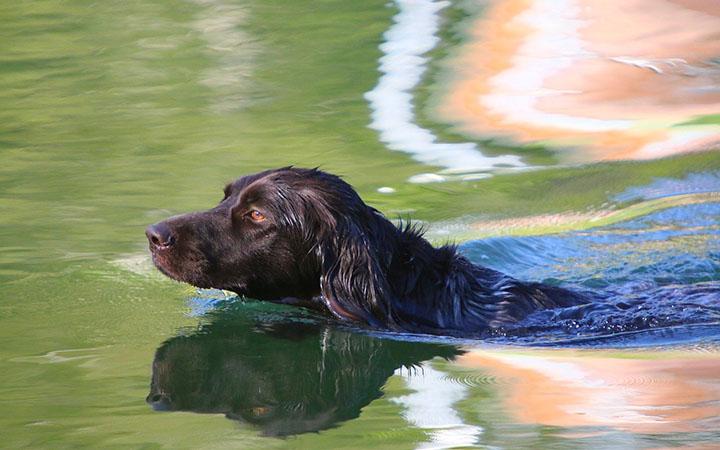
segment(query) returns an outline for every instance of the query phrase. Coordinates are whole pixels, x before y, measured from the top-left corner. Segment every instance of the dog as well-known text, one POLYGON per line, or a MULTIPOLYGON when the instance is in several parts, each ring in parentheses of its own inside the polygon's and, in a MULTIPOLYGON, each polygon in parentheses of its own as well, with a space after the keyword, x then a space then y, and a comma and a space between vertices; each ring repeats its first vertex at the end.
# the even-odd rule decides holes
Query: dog
POLYGON ((171 278, 202 288, 216 288, 230 291, 249 298, 299 306, 321 311, 345 322, 393 331, 466 337, 479 336, 513 326, 534 312, 545 309, 574 306, 590 302, 588 295, 540 283, 520 281, 499 272, 473 264, 459 253, 455 244, 435 248, 424 238, 421 229, 409 223, 397 227, 377 210, 365 204, 350 185, 337 176, 315 169, 285 167, 242 177, 226 186, 221 202, 210 210, 177 216, 150 226, 146 230, 153 262, 160 271, 171 278))

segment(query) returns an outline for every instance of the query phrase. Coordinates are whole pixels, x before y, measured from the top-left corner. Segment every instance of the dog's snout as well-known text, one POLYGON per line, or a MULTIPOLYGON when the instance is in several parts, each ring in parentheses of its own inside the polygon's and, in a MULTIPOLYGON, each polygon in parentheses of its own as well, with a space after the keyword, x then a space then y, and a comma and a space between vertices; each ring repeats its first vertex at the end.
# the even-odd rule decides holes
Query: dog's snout
POLYGON ((160 222, 149 226, 146 230, 146 235, 151 246, 162 248, 167 248, 174 244, 175 240, 175 236, 170 227, 165 222, 160 222))

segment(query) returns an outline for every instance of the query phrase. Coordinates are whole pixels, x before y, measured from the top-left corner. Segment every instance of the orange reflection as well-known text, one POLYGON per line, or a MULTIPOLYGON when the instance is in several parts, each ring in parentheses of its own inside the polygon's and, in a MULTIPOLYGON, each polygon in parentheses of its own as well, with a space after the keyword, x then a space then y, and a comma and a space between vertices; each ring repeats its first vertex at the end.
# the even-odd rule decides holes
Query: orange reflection
POLYGON ((520 422, 564 427, 587 426, 606 426, 639 433, 661 433, 701 430, 703 419, 711 419, 720 415, 720 355, 702 356, 676 353, 640 355, 634 359, 616 357, 598 352, 538 352, 531 354, 517 354, 508 352, 472 350, 460 358, 460 364, 487 371, 494 376, 510 381, 505 385, 506 391, 500 392, 507 410, 520 422))
POLYGON ((543 141, 568 149, 564 159, 574 162, 621 159, 645 159, 713 147, 720 142, 720 125, 676 126, 695 117, 720 113, 720 39, 716 38, 720 25, 720 2, 712 0, 507 0, 494 2, 473 26, 469 42, 452 65, 456 78, 440 106, 440 114, 470 134, 506 136, 523 143, 543 141))

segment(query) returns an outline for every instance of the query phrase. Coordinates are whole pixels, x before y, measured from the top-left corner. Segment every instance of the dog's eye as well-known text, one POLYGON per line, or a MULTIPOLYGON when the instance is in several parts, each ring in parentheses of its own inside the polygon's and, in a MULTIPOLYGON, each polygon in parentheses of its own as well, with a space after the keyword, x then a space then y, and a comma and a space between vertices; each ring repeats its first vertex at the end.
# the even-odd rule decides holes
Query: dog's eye
POLYGON ((253 210, 249 212, 249 217, 255 222, 262 222, 266 220, 266 217, 260 212, 256 210, 253 210))

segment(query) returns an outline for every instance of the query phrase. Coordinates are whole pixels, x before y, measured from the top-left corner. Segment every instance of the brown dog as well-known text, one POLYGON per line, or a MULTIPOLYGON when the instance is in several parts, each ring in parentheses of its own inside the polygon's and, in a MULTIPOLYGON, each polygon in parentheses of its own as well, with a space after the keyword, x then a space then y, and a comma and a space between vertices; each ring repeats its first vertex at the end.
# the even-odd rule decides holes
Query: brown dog
POLYGON ((148 227, 146 232, 155 265, 167 276, 199 287, 226 289, 251 298, 298 305, 328 312, 339 319, 393 330, 462 336, 478 336, 517 322, 536 310, 581 304, 589 301, 584 295, 538 283, 524 283, 493 270, 472 264, 451 245, 433 248, 411 224, 398 228, 375 209, 366 205, 351 186, 336 176, 315 169, 281 168, 243 177, 225 187, 224 199, 211 210, 178 216, 148 227))

